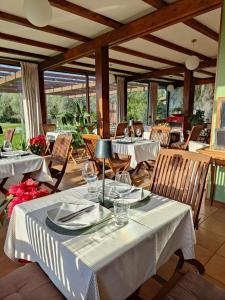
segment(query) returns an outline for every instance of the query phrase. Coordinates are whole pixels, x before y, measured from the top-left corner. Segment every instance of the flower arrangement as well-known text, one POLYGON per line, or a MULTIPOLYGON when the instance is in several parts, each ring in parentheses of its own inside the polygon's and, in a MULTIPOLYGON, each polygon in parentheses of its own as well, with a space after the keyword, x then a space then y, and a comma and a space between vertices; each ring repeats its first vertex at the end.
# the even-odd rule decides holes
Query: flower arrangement
POLYGON ((29 148, 31 151, 33 153, 37 155, 42 155, 44 152, 46 145, 46 139, 45 135, 39 135, 39 136, 32 138, 29 140, 29 148))
POLYGON ((1 203, 0 204, 0 224, 3 224, 6 218, 10 218, 13 211, 14 206, 21 203, 38 198, 45 196, 49 194, 48 190, 39 188, 38 186, 38 182, 33 181, 32 179, 29 179, 21 183, 14 185, 12 185, 9 189, 5 200, 1 203))

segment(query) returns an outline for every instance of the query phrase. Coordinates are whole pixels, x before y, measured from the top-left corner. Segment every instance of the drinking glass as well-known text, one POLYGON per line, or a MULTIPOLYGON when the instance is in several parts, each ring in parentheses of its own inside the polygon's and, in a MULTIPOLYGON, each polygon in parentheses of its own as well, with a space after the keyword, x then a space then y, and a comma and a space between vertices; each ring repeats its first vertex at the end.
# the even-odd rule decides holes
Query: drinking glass
POLYGON ((9 142, 5 140, 3 142, 3 147, 4 151, 12 151, 12 144, 9 142))
POLYGON ((136 134, 138 138, 140 138, 142 134, 142 132, 140 128, 137 128, 136 130, 136 134))
POLYGON ((126 225, 129 221, 129 211, 130 205, 128 201, 121 199, 114 201, 114 211, 115 221, 116 225, 121 226, 122 226, 126 225))
POLYGON ((84 163, 82 171, 82 174, 84 178, 88 185, 88 192, 91 193, 97 193, 98 189, 97 182, 97 175, 95 167, 95 163, 92 161, 88 161, 84 163))
POLYGON ((129 136, 129 128, 125 128, 124 131, 125 138, 128 138, 129 136))
POLYGON ((129 194, 132 188, 131 180, 130 175, 128 172, 124 171, 120 172, 117 172, 115 178, 114 186, 114 190, 119 196, 121 198, 126 195, 129 194))

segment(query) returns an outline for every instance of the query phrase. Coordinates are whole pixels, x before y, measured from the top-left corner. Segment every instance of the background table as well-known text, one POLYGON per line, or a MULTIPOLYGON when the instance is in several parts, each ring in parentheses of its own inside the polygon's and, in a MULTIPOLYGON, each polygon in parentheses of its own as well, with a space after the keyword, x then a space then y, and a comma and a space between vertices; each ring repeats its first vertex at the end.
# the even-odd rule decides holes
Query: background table
POLYGON ((57 137, 61 134, 72 134, 73 132, 74 131, 66 130, 61 130, 56 131, 48 132, 46 134, 46 140, 49 141, 55 141, 57 137))
POLYGON ((137 138, 134 143, 129 144, 121 143, 117 142, 117 140, 113 140, 112 143, 113 152, 116 153, 131 156, 131 160, 130 164, 131 168, 135 169, 139 163, 150 160, 156 160, 157 155, 160 149, 160 143, 156 141, 142 140, 138 141, 137 138))
POLYGON ((157 196, 153 196, 150 202, 144 206, 131 210, 131 220, 126 226, 120 228, 116 226, 112 218, 90 229, 83 234, 63 235, 49 229, 46 224, 47 208, 52 207, 59 201, 85 203, 84 198, 87 192, 87 186, 82 186, 15 206, 9 225, 4 250, 11 259, 22 258, 37 262, 67 299, 97 300, 101 299, 114 300, 125 299, 150 277, 155 274, 157 269, 180 247, 186 259, 193 258, 194 254, 193 246, 195 242, 195 235, 193 227, 192 214, 189 206, 157 196))

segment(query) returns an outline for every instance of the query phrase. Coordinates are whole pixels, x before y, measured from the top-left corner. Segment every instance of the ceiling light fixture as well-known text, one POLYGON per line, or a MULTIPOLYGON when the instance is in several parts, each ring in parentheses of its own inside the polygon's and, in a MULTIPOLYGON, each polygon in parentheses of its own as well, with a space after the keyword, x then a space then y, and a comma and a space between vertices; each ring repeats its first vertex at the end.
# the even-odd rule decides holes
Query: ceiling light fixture
POLYGON ((52 17, 52 8, 48 0, 24 0, 24 8, 23 6, 25 16, 29 22, 38 27, 43 27, 49 25, 50 22, 52 17))
MULTIPOLYGON (((186 59, 185 64, 186 68, 189 70, 196 70, 198 67, 200 62, 199 58, 195 55, 191 55, 186 59)), ((194 45, 197 41, 197 39, 194 39, 191 41, 193 45, 193 52, 194 50, 194 45)))
POLYGON ((172 92, 174 91, 174 85, 173 84, 169 84, 167 87, 167 91, 171 93, 172 92))

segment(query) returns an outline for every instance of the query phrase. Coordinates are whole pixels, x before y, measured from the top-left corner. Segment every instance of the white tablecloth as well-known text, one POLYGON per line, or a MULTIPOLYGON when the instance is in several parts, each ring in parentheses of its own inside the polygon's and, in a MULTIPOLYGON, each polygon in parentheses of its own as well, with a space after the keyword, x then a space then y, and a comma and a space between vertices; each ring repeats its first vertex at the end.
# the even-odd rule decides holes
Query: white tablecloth
POLYGON ((131 168, 135 169, 140 162, 151 160, 156 160, 157 155, 160 149, 160 143, 156 141, 156 142, 146 140, 136 141, 135 143, 129 144, 125 144, 119 143, 115 140, 113 140, 112 143, 113 152, 116 153, 127 155, 131 156, 131 160, 130 164, 131 168))
POLYGON ((131 294, 143 283, 154 274, 157 270, 178 248, 182 249, 186 259, 195 257, 193 247, 195 240, 195 235, 193 227, 192 214, 190 208, 186 205, 157 196, 153 196, 151 201, 146 205, 138 209, 132 209, 130 215, 131 219, 127 225, 121 228, 116 227, 113 218, 91 229, 85 233, 71 236, 59 234, 52 230, 46 225, 47 207, 52 206, 58 202, 85 202, 83 196, 87 191, 87 186, 82 186, 18 205, 14 209, 9 225, 4 250, 11 259, 20 258, 38 262, 54 283, 67 299, 86 300, 97 300, 101 299, 114 300, 125 299, 131 294))
POLYGON ((72 131, 67 130, 63 130, 61 131, 57 131, 47 132, 46 135, 46 140, 51 141, 55 141, 57 137, 61 134, 72 134, 72 131))
POLYGON ((52 182, 52 180, 48 167, 46 163, 45 158, 32 154, 31 155, 23 156, 19 158, 4 158, 0 159, 0 179, 11 177, 28 173, 32 173, 32 178, 38 180, 45 182, 52 182))

